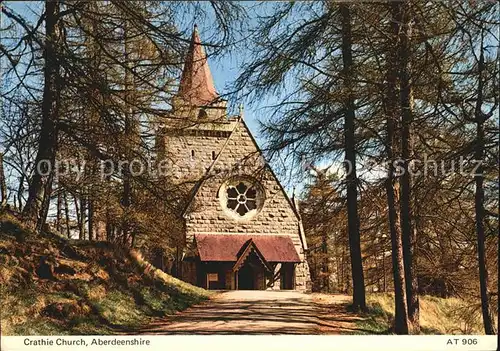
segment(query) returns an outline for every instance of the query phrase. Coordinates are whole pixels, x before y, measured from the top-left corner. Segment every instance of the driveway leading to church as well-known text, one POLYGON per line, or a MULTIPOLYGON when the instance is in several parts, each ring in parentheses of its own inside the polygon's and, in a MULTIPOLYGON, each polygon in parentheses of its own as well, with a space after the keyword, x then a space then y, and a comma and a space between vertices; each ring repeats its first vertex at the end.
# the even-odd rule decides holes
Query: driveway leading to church
POLYGON ((159 320, 138 331, 145 334, 290 334, 332 334, 363 333, 356 326, 356 321, 362 318, 347 311, 346 306, 350 301, 350 296, 341 295, 305 294, 292 291, 228 291, 216 294, 212 299, 165 319, 159 320))

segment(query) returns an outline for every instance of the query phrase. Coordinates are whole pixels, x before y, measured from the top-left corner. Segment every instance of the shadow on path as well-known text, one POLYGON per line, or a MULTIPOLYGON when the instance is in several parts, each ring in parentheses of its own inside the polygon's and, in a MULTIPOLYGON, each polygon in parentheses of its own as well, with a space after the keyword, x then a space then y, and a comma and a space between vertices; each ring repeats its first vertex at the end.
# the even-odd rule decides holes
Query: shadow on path
POLYGON ((367 332, 356 327, 356 321, 363 319, 357 315, 347 311, 348 297, 341 297, 338 302, 327 304, 316 302, 315 296, 292 291, 227 291, 218 294, 210 300, 198 305, 189 308, 170 317, 158 320, 149 325, 133 332, 141 334, 247 334, 359 334, 367 332))

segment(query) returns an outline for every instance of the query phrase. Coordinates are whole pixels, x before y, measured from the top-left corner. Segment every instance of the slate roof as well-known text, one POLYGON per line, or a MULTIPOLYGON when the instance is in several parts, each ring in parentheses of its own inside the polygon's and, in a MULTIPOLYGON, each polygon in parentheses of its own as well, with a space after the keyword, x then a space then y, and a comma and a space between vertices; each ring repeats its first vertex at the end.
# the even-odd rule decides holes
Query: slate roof
POLYGON ((218 99, 219 97, 216 91, 203 46, 202 46, 198 32, 197 27, 195 26, 188 51, 185 61, 179 87, 178 96, 190 104, 196 106, 201 106, 208 105, 218 99))

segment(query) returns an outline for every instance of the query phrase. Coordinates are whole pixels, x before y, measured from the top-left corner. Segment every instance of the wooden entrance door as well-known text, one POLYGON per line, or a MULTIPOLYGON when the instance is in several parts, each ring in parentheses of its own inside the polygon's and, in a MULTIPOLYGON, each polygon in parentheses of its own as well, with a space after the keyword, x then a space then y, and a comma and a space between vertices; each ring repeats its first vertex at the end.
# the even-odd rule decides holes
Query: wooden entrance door
POLYGON ((247 258, 244 263, 241 267, 237 272, 237 290, 265 290, 266 268, 262 262, 253 251, 247 258))
POLYGON ((245 264, 238 272, 238 289, 241 290, 254 290, 255 288, 255 277, 256 273, 253 268, 249 264, 245 264))

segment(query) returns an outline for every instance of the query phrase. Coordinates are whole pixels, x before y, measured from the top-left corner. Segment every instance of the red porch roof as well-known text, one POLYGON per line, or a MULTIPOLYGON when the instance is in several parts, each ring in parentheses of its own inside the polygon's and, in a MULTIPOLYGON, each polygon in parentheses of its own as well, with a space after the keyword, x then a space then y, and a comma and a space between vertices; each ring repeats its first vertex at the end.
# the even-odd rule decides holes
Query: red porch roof
POLYGON ((246 242, 251 239, 267 262, 301 262, 290 236, 265 235, 257 235, 253 236, 249 235, 217 234, 195 234, 195 239, 198 251, 201 261, 217 261, 236 262, 238 258, 238 254, 246 242))

